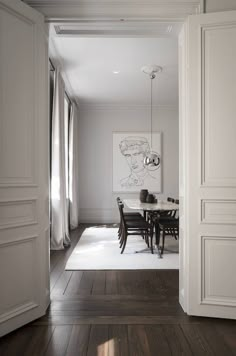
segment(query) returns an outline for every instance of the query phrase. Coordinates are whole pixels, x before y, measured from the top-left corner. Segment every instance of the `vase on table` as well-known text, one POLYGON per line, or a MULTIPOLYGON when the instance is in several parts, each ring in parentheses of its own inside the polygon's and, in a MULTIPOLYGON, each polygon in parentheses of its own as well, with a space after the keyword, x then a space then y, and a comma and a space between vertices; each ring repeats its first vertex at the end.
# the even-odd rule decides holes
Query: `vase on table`
POLYGON ((142 203, 146 202, 146 199, 148 195, 148 190, 146 189, 142 189, 140 192, 140 200, 142 203))
POLYGON ((154 203, 155 196, 152 194, 148 194, 146 198, 146 202, 148 203, 152 203, 150 204, 154 203))

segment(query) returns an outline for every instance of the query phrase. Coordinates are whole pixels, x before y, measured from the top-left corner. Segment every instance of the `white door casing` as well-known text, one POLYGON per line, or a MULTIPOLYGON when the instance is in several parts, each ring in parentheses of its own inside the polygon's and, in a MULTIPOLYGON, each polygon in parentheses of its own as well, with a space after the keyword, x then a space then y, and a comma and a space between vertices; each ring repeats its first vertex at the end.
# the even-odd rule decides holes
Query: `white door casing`
POLYGON ((236 262, 236 167, 235 159, 236 145, 235 135, 236 131, 236 72, 235 68, 236 58, 236 11, 227 12, 190 16, 187 25, 187 45, 188 49, 187 80, 187 97, 186 152, 186 174, 188 229, 185 233, 187 255, 185 263, 186 293, 186 310, 189 315, 196 315, 236 319, 236 280, 235 276, 236 262))
POLYGON ((44 26, 44 17, 20 1, 12 0, 0 0, 0 51, 1 55, 0 68, 0 336, 9 332, 43 315, 49 303, 49 252, 48 165, 48 64, 47 41, 44 26))

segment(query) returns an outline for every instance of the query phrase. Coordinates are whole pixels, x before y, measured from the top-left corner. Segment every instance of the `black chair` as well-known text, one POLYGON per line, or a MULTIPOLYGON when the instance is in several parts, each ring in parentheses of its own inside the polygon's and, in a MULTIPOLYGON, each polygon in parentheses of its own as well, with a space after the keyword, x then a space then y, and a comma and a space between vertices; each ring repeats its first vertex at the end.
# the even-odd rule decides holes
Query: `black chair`
POLYGON ((144 237, 145 241, 150 248, 152 255, 153 253, 153 226, 146 221, 143 217, 138 219, 130 219, 129 217, 125 217, 123 209, 124 209, 124 205, 121 203, 118 204, 120 215, 120 227, 121 225, 120 234, 120 239, 121 255, 124 251, 126 246, 127 241, 127 237, 130 235, 140 235, 144 237), (149 244, 149 240, 150 238, 150 242, 149 244))
MULTIPOLYGON (((159 224, 160 218, 162 222, 167 219, 169 221, 170 219, 174 219, 176 214, 176 210, 171 209, 173 210, 154 211, 146 211, 145 213, 146 219, 149 223, 153 225, 155 231, 156 245, 159 246, 160 237, 159 224)), ((167 197, 167 201, 171 203, 175 203, 175 199, 170 197, 167 197)), ((171 232, 170 230, 169 233, 171 232)))
MULTIPOLYGON (((160 216, 158 220, 158 227, 159 241, 162 234, 162 240, 161 255, 162 255, 164 251, 165 241, 165 237, 166 235, 170 235, 174 237, 177 240, 179 237, 179 217, 176 216, 177 213, 175 209, 174 212, 171 216, 167 217, 162 217, 160 216)), ((174 201, 176 203, 174 204, 179 204, 179 200, 178 199, 174 201)))
MULTIPOLYGON (((174 215, 176 211, 170 210, 166 210, 168 211, 162 211, 158 214, 162 217, 174 217, 174 215)), ((175 201, 175 199, 170 197, 167 197, 167 202, 174 203, 175 201)))
MULTIPOLYGON (((139 217, 143 217, 141 213, 137 212, 124 212, 124 216, 129 217, 134 217, 132 216, 139 217)), ((122 199, 121 201, 120 197, 116 197, 118 198, 116 199, 118 204, 120 203, 123 204, 122 199)))
MULTIPOLYGON (((144 219, 142 215, 138 212, 123 212, 125 218, 132 221, 137 220, 142 220, 144 219)), ((122 227, 121 218, 120 220, 118 232, 118 239, 120 239, 122 234, 122 227)), ((119 197, 116 198, 118 206, 119 209, 119 205, 124 203, 122 201, 119 197)))

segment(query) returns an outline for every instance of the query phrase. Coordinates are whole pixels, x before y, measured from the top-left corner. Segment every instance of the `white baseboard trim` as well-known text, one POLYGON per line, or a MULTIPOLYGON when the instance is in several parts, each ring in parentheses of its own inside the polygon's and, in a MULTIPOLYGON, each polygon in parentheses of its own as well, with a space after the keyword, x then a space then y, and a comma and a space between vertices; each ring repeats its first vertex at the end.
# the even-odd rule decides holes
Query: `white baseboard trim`
POLYGON ((118 223, 119 221, 119 216, 118 209, 110 208, 112 209, 85 209, 81 208, 80 210, 79 219, 80 223, 100 223, 104 224, 109 223, 109 224, 114 223, 118 223))

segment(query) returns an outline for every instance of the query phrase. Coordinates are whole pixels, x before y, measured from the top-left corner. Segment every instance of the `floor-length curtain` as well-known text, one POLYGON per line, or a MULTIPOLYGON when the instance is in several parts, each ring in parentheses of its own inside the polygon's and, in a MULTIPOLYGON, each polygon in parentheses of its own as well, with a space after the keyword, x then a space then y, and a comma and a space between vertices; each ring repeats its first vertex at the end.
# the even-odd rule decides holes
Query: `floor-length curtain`
POLYGON ((69 129, 69 199, 70 201, 69 206, 70 224, 70 228, 73 229, 77 227, 79 223, 79 193, 78 188, 79 190, 78 167, 78 153, 79 155, 78 148, 78 111, 75 103, 72 103, 71 109, 69 129))
POLYGON ((51 131, 52 129, 51 146, 51 249, 57 250, 61 249, 70 244, 68 221, 68 216, 66 200, 66 183, 65 160, 65 140, 64 136, 65 132, 64 107, 65 86, 59 70, 57 68, 55 74, 55 75, 53 100, 52 121, 51 131))

